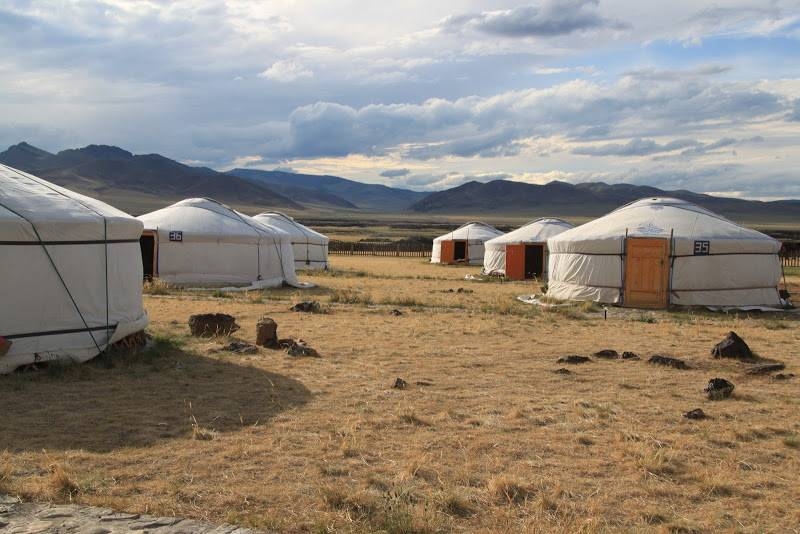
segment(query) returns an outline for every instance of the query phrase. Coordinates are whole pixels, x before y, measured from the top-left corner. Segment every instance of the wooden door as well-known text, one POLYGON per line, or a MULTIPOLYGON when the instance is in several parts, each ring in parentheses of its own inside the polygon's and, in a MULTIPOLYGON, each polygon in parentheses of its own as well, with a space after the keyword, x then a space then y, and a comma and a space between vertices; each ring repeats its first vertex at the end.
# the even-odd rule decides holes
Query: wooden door
POLYGON ((440 258, 440 262, 444 264, 449 264, 453 263, 454 259, 454 242, 451 240, 441 241, 440 258))
POLYGON ((525 245, 521 244, 506 244, 505 269, 505 274, 507 278, 514 280, 525 280, 525 245))
POLYGON ((661 308, 668 306, 669 254, 669 240, 661 238, 627 238, 626 243, 625 272, 624 305, 628 307, 661 308))

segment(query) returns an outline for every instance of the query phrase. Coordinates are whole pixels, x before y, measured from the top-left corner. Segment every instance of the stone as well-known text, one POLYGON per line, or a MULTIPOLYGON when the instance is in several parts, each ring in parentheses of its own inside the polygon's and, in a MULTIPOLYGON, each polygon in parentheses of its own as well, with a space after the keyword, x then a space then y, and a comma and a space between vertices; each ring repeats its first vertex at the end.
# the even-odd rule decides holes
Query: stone
POLYGON ((564 356, 557 359, 557 363, 578 364, 585 363, 591 361, 589 357, 577 355, 570 355, 568 356, 564 356))
POLYGON ((392 387, 396 389, 405 389, 408 387, 408 383, 403 379, 399 377, 397 377, 392 387))
POLYGON ((694 420, 700 420, 705 419, 708 417, 702 409, 697 408, 684 413, 683 417, 694 420))
POLYGON ((618 351, 611 349, 604 349, 594 353, 594 357, 609 359, 617 359, 620 357, 618 351))
POLYGON ((213 314, 198 314, 190 316, 189 321, 189 325, 192 335, 196 337, 209 337, 229 335, 240 328, 233 316, 219 313, 213 314))
POLYGON ((306 342, 301 339, 294 342, 288 347, 287 352, 288 356, 299 357, 320 357, 319 353, 314 349, 312 347, 308 346, 306 342))
POLYGON ((704 390, 710 400, 721 400, 730 397, 734 389, 734 384, 723 378, 711 378, 704 390))
POLYGON ((402 316, 403 314, 403 312, 397 309, 393 309, 390 313, 391 315, 396 316, 402 316))
POLYGON ((652 356, 647 362, 651 364, 661 365, 683 370, 689 369, 689 366, 682 360, 675 358, 667 356, 657 354, 652 356))
POLYGON ((711 352, 713 358, 732 358, 746 360, 755 358, 746 342, 734 332, 730 331, 722 341, 715 345, 711 352))
POLYGON ((573 372, 566 368, 560 368, 553 371, 555 374, 559 374, 566 375, 573 374, 571 373, 573 372))
POLYGON ((433 384, 432 382, 428 381, 417 381, 414 383, 418 386, 424 386, 422 387, 432 386, 433 384))
POLYGON ((290 309, 290 311, 298 312, 313 313, 321 313, 321 307, 319 301, 304 301, 293 305, 290 309))
POLYGON ((756 375, 768 374, 776 371, 780 371, 785 369, 785 364, 778 362, 774 363, 769 363, 757 365, 750 367, 746 372, 747 374, 756 375))
POLYGON ((791 373, 783 374, 785 373, 779 373, 771 377, 775 380, 788 380, 794 377, 795 375, 791 373))
POLYGON ((256 324, 256 345, 264 347, 273 348, 278 347, 277 324, 274 320, 263 315, 256 324))
POLYGON ((223 346, 222 350, 235 353, 236 354, 258 354, 258 347, 252 344, 242 341, 234 341, 229 344, 224 346, 223 346))
POLYGON ((40 519, 51 519, 66 518, 74 516, 74 511, 67 508, 52 508, 43 511, 36 515, 40 519))
POLYGON ((124 521, 135 520, 140 518, 140 514, 136 514, 122 513, 118 512, 102 516, 99 520, 102 522, 107 522, 124 521))
POLYGON ((627 351, 626 351, 622 353, 621 358, 621 359, 628 360, 640 360, 640 356, 635 353, 627 351))

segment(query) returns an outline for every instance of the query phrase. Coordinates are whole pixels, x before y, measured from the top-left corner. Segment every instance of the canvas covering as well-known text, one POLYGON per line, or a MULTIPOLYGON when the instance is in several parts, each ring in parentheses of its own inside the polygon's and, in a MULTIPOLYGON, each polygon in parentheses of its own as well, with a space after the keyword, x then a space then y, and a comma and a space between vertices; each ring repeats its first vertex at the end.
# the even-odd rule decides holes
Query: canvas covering
POLYGON ((670 264, 669 303, 677 305, 730 306, 780 306, 778 287, 781 271, 779 256, 780 242, 764 234, 742 226, 690 202, 671 198, 650 198, 639 200, 622 207, 605 216, 562 233, 549 239, 549 273, 548 296, 566 300, 589 300, 606 303, 622 303, 626 237, 645 237, 670 239, 670 264))
POLYGON ((299 223, 289 216, 279 212, 266 212, 253 216, 255 220, 280 229, 289 234, 291 239, 296 269, 328 269, 328 248, 329 238, 299 223))
POLYGON ((484 256, 484 246, 485 242, 495 237, 502 235, 502 232, 491 226, 481 222, 469 222, 449 233, 438 237, 433 240, 431 263, 441 263, 441 249, 443 241, 456 241, 463 240, 467 242, 468 264, 482 265, 484 256))
POLYGON ((276 287, 285 283, 296 284, 294 260, 290 235, 278 228, 258 221, 211 199, 192 198, 184 200, 162 209, 138 217, 145 229, 157 233, 157 265, 158 277, 166 282, 183 285, 213 286, 220 285, 255 285, 261 287, 276 287))
POLYGON ((0 291, 3 303, 0 309, 0 335, 11 340, 12 344, 7 354, 0 357, 0 373, 8 373, 20 366, 42 361, 59 360, 82 362, 92 358, 111 344, 146 327, 148 320, 142 304, 142 269, 139 242, 143 224, 131 216, 98 200, 84 196, 8 166, 0 164, 0 291))
POLYGON ((483 274, 505 274, 506 264, 506 246, 510 244, 544 244, 550 238, 574 227, 573 225, 561 219, 549 218, 540 218, 529 222, 515 230, 489 240, 485 244, 483 274))

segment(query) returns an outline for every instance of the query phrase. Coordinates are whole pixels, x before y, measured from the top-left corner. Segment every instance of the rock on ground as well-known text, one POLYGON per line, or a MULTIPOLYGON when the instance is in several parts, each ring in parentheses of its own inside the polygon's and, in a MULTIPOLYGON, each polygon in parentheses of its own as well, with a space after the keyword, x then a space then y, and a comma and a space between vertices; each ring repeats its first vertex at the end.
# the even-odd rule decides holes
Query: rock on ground
POLYGON ((675 358, 667 356, 661 355, 653 355, 648 361, 648 363, 667 366, 682 370, 689 369, 689 366, 682 360, 675 358))
POLYGON ((158 517, 135 514, 119 513, 107 508, 90 507, 75 505, 53 505, 21 502, 14 498, 0 495, 0 529, 3 533, 28 534, 52 533, 65 534, 121 534, 125 533, 174 534, 253 534, 255 531, 226 524, 216 525, 193 520, 170 517, 158 517))
POLYGON ((714 358, 720 358, 753 359, 754 355, 747 344, 734 332, 732 331, 727 334, 725 338, 712 349, 711 353, 714 358))
POLYGON ((730 397, 734 389, 734 384, 727 380, 722 378, 711 378, 704 390, 710 400, 721 400, 730 397))
POLYGON ((191 315, 188 322, 192 335, 196 337, 204 337, 223 336, 228 335, 240 329, 233 316, 219 313, 209 314, 201 314, 191 315))
POLYGON ((585 363, 591 361, 589 357, 577 355, 570 355, 561 357, 556 360, 557 363, 578 364, 585 363))

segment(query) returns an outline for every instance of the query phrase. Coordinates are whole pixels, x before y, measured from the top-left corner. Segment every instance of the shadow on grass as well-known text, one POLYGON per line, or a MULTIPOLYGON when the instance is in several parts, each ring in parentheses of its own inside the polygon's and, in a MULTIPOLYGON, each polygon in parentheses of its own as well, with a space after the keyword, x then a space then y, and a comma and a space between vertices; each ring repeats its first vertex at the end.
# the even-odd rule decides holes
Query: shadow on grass
POLYGON ((83 449, 96 452, 105 452, 127 447, 143 447, 165 439, 192 438, 195 425, 212 434, 235 431, 250 425, 267 423, 281 412, 305 404, 312 395, 302 383, 288 377, 237 363, 234 355, 228 360, 207 358, 184 351, 177 340, 157 339, 153 347, 136 354, 105 354, 83 365, 57 366, 36 371, 0 376, 0 412, 2 416, 0 451, 39 451, 43 449, 68 450, 83 449))

